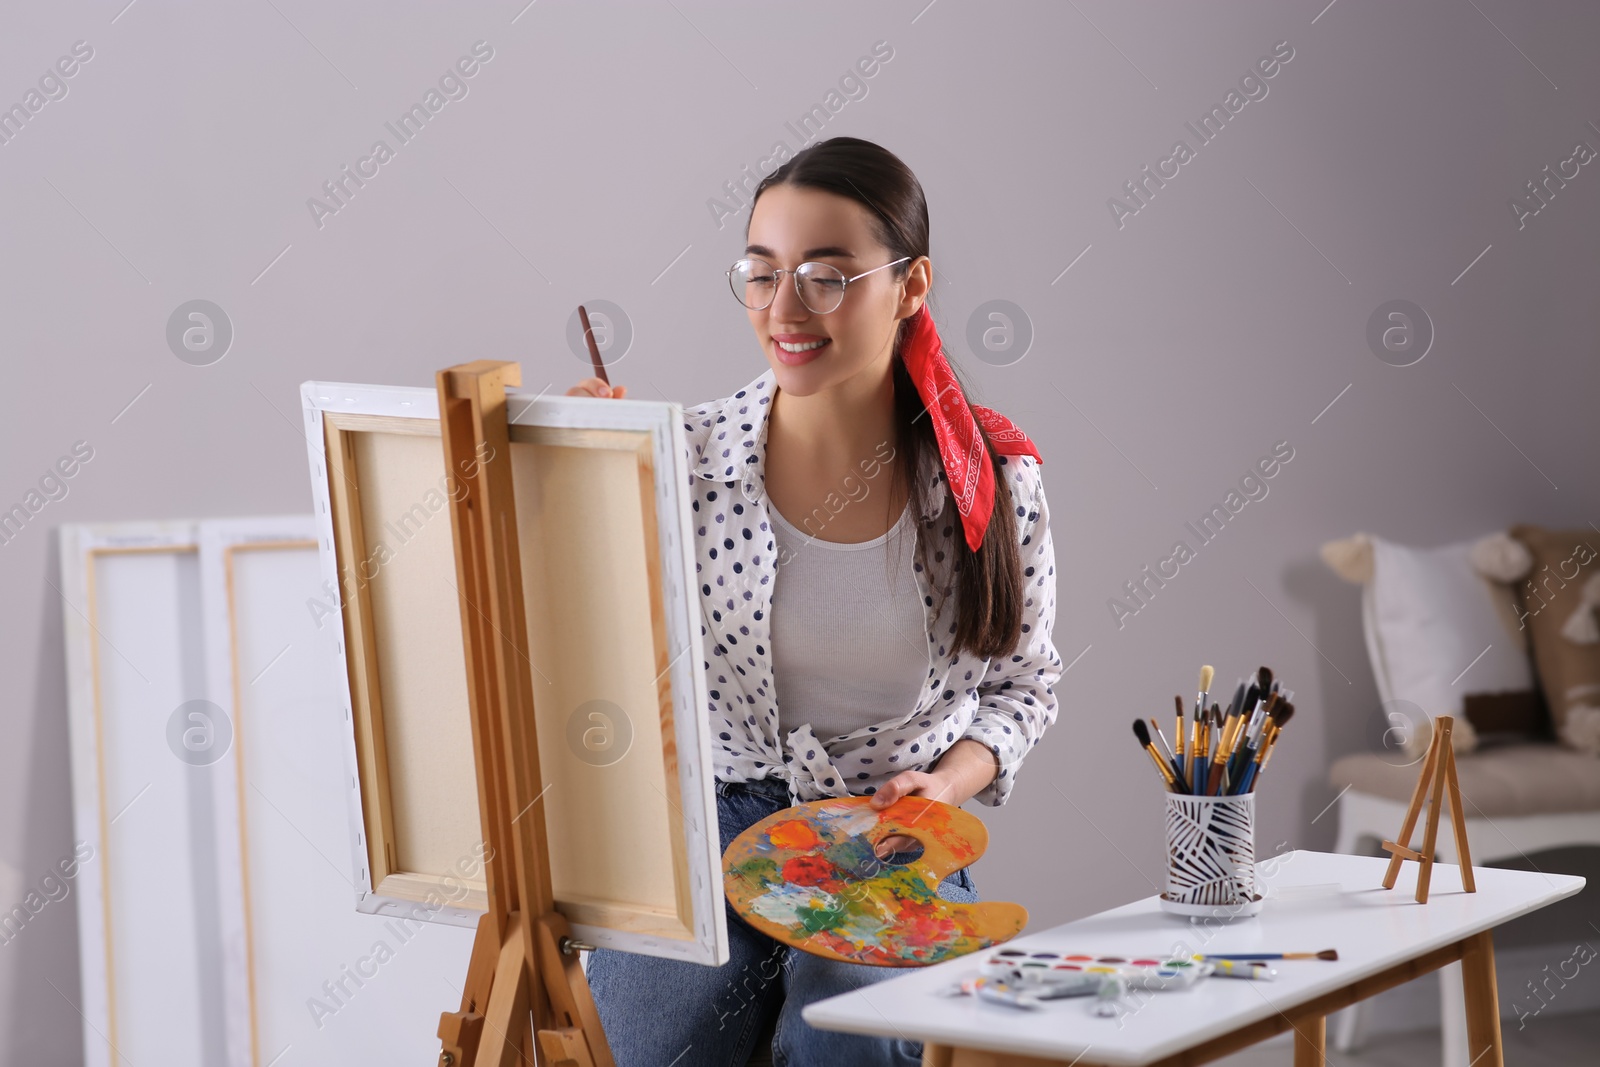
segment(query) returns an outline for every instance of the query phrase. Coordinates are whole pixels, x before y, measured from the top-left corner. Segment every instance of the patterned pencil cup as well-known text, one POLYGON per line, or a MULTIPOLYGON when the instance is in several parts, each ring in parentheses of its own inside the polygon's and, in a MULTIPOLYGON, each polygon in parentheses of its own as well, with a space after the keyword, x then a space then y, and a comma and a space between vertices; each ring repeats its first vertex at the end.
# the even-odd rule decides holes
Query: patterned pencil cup
POLYGON ((1262 906, 1255 873, 1254 817, 1255 793, 1228 796, 1200 796, 1166 793, 1166 888, 1159 901, 1164 911, 1193 918, 1226 919, 1256 915, 1262 906))

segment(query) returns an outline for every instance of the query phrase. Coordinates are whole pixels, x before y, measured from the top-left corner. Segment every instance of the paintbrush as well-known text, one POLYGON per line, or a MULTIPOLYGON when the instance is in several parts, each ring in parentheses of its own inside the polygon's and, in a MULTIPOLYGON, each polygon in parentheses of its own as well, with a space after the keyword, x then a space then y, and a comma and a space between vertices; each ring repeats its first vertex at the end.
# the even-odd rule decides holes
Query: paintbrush
POLYGON ((1228 716, 1240 714, 1247 692, 1246 683, 1240 678, 1236 683, 1233 697, 1227 710, 1228 716))
POLYGON ((1256 759, 1258 763, 1264 758, 1266 751, 1275 744, 1285 722, 1293 715, 1294 706, 1288 699, 1280 699, 1272 711, 1269 722, 1267 723, 1256 759))
POLYGON ((1266 753, 1275 743, 1283 724, 1293 713, 1293 705, 1286 700, 1279 700, 1271 710, 1270 717, 1262 732, 1262 737, 1255 747, 1255 751, 1248 762, 1244 765, 1243 775, 1236 793, 1252 792, 1266 753))
POLYGON ((1168 791, 1175 791, 1175 777, 1172 771, 1165 763, 1156 749, 1150 737, 1149 729, 1143 720, 1135 719, 1133 725, 1133 731, 1141 746, 1147 751, 1162 777, 1168 791))
POLYGON ((1205 705, 1211 698, 1211 678, 1216 677, 1216 670, 1211 669, 1211 664, 1207 664, 1200 668, 1200 690, 1195 696, 1195 726, 1202 726, 1205 719, 1205 705))
POLYGON ((1317 952, 1255 953, 1227 954, 1206 954, 1200 958, 1207 960, 1230 960, 1239 961, 1262 960, 1284 960, 1315 959, 1333 961, 1338 959, 1337 949, 1328 949, 1317 952))
POLYGON ((1230 794, 1237 793, 1248 768, 1259 750, 1260 732, 1268 721, 1271 708, 1276 702, 1276 694, 1269 694, 1268 703, 1257 709, 1242 729, 1234 750, 1228 762, 1225 779, 1224 792, 1230 794))
POLYGON ((596 375, 609 386, 609 381, 604 364, 597 346, 586 310, 583 305, 579 305, 578 310, 583 332, 595 371, 596 375))
MULTIPOLYGON (((1282 697, 1272 711, 1262 740, 1262 755, 1274 744, 1285 723, 1294 711, 1294 706, 1288 697, 1282 697)), ((1260 763, 1260 755, 1256 761, 1260 763)))
POLYGON ((1184 709, 1181 695, 1175 695, 1176 718, 1175 723, 1175 736, 1177 743, 1176 757, 1179 770, 1187 772, 1185 756, 1185 734, 1186 736, 1184 709))
MULTIPOLYGON (((1216 671, 1209 663, 1200 668, 1200 688, 1195 695, 1195 708, 1194 712, 1195 728, 1195 737, 1204 742, 1211 741, 1205 736, 1206 720, 1205 705, 1211 698, 1211 678, 1216 677, 1216 671)), ((1199 752, 1206 753, 1206 744, 1201 744, 1199 752)), ((1205 766, 1205 754, 1200 759, 1205 766)))
MULTIPOLYGON (((1250 735, 1264 702, 1268 699, 1271 682, 1271 671, 1262 667, 1265 672, 1264 680, 1259 673, 1242 691, 1236 686, 1235 697, 1227 719, 1226 730, 1229 740, 1229 761, 1250 735)), ((1225 765, 1217 795, 1225 794, 1237 777, 1237 769, 1230 763, 1225 765)))
MULTIPOLYGON (((1221 744, 1225 722, 1218 705, 1214 702, 1208 711, 1204 713, 1206 745, 1204 756, 1209 761, 1213 750, 1213 746, 1221 744)), ((1209 774, 1207 784, 1209 786, 1209 774)))
POLYGON ((1227 763, 1241 732, 1242 715, 1227 723, 1206 774, 1206 795, 1220 795, 1223 786, 1227 763))
POLYGON ((1230 712, 1230 722, 1234 719, 1242 718, 1247 720, 1259 701, 1261 693, 1253 682, 1248 685, 1243 697, 1230 712))
POLYGON ((1152 716, 1148 721, 1160 748, 1165 754, 1169 764, 1175 762, 1176 756, 1168 743, 1163 731, 1162 731, 1156 718, 1152 716))
POLYGON ((1202 736, 1201 724, 1198 716, 1183 712, 1183 703, 1181 695, 1175 695, 1175 707, 1182 713, 1188 722, 1190 762, 1194 769, 1189 776, 1193 778, 1197 772, 1202 789, 1205 771, 1204 759, 1201 752, 1202 736))
POLYGON ((1277 740, 1283 729, 1294 714, 1295 706, 1291 703, 1285 703, 1279 709, 1279 714, 1275 721, 1271 737, 1264 746, 1259 762, 1252 776, 1251 787, 1264 771, 1272 753, 1276 746, 1277 740))
POLYGON ((1253 681, 1248 685, 1243 699, 1233 713, 1239 715, 1247 715, 1254 709, 1260 698, 1260 690, 1253 681))
POLYGON ((1266 697, 1257 706, 1250 716, 1245 728, 1242 740, 1238 743, 1235 754, 1228 767, 1228 779, 1230 783, 1237 783, 1244 772, 1245 767, 1259 745, 1262 731, 1273 708, 1279 700, 1279 694, 1270 690, 1269 686, 1263 686, 1261 691, 1266 697))
POLYGON ((1198 792, 1205 792, 1206 786, 1211 783, 1206 781, 1205 769, 1210 769, 1211 757, 1211 745, 1216 744, 1218 720, 1218 707, 1214 704, 1208 709, 1203 709, 1200 713, 1200 767, 1202 771, 1198 792))
POLYGON ((1163 734, 1156 719, 1152 716, 1149 721, 1161 748, 1166 752, 1168 762, 1174 772, 1178 792, 1189 793, 1189 787, 1185 776, 1163 734))

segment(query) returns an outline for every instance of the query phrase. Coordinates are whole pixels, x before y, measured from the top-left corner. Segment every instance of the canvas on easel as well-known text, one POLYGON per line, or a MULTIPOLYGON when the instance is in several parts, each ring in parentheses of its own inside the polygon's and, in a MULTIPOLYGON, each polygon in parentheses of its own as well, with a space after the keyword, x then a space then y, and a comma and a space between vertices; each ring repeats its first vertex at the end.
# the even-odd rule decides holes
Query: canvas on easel
MULTIPOLYGON (((543 791, 537 799, 548 831, 555 905, 583 943, 715 965, 728 959, 714 795, 681 407, 672 403, 545 396, 513 390, 508 393, 510 472, 516 493, 514 537, 522 547, 522 589, 543 791)), ((482 875, 466 882, 471 894, 446 906, 439 871, 483 838, 451 510, 489 455, 468 455, 447 466, 435 389, 308 382, 302 388, 324 592, 338 617, 330 629, 346 697, 352 852, 359 909, 470 925, 478 922, 488 904, 482 875)))

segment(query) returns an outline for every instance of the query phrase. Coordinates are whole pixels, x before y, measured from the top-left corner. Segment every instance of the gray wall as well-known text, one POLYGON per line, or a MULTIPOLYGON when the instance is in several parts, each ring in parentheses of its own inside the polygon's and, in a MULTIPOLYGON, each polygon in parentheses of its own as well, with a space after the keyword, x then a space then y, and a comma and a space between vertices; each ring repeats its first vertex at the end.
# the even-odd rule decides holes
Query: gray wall
MULTIPOLYGON (((0 302, 7 393, 0 505, 16 504, 80 440, 94 456, 0 553, 7 700, 0 708, 0 905, 7 907, 72 845, 60 599, 54 589, 56 523, 309 511, 296 385, 309 378, 430 386, 436 368, 479 356, 520 360, 528 386, 563 389, 586 372, 563 338, 575 305, 602 298, 625 309, 635 338, 612 376, 635 396, 691 403, 729 393, 765 366, 720 273, 739 248, 744 212, 710 203, 771 153, 875 45, 893 56, 841 90, 823 130, 884 143, 918 172, 932 203, 937 320, 981 399, 1019 420, 1042 449, 1058 554, 1061 716, 1004 809, 979 809, 993 837, 976 877, 985 895, 1023 901, 1044 926, 1153 892, 1160 877, 1160 792, 1127 734, 1131 715, 1165 714, 1205 661, 1219 666, 1219 688, 1264 662, 1298 691, 1300 718, 1273 765, 1260 843, 1330 848, 1328 762, 1370 744, 1376 694, 1360 637, 1356 594, 1317 562, 1319 543, 1360 529, 1423 545, 1458 540, 1523 520, 1574 526, 1600 522, 1596 268, 1600 165, 1592 162, 1521 226, 1508 201, 1583 141, 1600 148, 1600 9, 1573 2, 1113 4, 654 4, 468 3, 113 4, 7 4, 0 41, 0 104, 10 106, 80 40, 94 53, 0 150, 0 302), (1148 605, 1118 626, 1106 604, 1280 440, 1295 457, 1148 605), (1426 358, 1406 368, 1380 362, 1364 336, 1369 315, 1393 298, 1421 305, 1437 332, 1426 358), (1027 356, 1003 366, 982 361, 962 342, 970 316, 995 298, 1020 306, 1034 334, 1027 356), (168 347, 168 318, 195 298, 220 305, 236 333, 223 359, 196 367, 168 347), (410 144, 385 129, 481 39, 494 53, 410 144), (1208 145, 1187 131, 1282 40, 1294 54, 1208 145), (383 138, 395 153, 337 213, 315 222, 307 200, 383 138), (1195 157, 1120 226, 1107 202, 1183 138, 1195 157)), ((75 1064, 81 1055, 74 996, 77 974, 74 910, 52 906, 0 952, 0 1061, 75 1064)))

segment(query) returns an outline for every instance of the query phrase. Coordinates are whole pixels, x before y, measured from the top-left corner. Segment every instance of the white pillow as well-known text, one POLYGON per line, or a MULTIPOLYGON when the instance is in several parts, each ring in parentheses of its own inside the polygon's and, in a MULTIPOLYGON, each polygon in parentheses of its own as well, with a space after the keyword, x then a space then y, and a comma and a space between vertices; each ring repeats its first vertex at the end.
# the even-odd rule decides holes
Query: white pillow
POLYGON ((1495 601, 1507 592, 1476 573, 1470 552, 1477 539, 1433 548, 1413 548, 1372 537, 1372 576, 1362 589, 1364 631, 1380 696, 1393 713, 1393 701, 1408 701, 1422 710, 1426 717, 1404 733, 1401 747, 1412 758, 1423 755, 1431 739, 1431 718, 1447 714, 1456 718, 1453 747, 1460 753, 1476 748, 1476 734, 1462 712, 1465 694, 1530 691, 1535 686, 1525 644, 1505 627, 1505 612, 1495 601))

